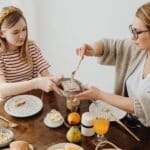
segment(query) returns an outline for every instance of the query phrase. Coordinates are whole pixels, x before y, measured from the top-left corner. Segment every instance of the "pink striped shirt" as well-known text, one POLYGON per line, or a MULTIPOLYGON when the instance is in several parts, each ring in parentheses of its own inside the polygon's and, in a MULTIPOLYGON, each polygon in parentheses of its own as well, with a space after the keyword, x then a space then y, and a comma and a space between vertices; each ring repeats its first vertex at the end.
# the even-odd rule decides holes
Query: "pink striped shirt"
POLYGON ((29 42, 28 47, 29 52, 32 59, 33 64, 32 66, 27 64, 23 59, 20 59, 20 51, 19 49, 9 52, 1 54, 0 59, 0 76, 4 76, 6 82, 17 82, 21 81, 30 80, 33 78, 38 77, 38 74, 45 70, 49 68, 49 66, 50 66, 42 55, 39 48, 33 42, 29 42))

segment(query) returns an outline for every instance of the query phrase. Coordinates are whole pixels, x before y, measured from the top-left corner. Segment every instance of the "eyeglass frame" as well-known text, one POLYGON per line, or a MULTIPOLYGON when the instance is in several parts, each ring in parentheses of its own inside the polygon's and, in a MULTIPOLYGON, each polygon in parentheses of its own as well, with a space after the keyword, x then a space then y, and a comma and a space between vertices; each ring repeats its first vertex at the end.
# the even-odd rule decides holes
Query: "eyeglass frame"
POLYGON ((150 32, 150 29, 145 30, 141 31, 136 31, 136 29, 132 28, 132 25, 129 25, 129 29, 131 33, 132 35, 133 33, 134 38, 137 40, 139 36, 139 34, 145 33, 146 32, 150 32))

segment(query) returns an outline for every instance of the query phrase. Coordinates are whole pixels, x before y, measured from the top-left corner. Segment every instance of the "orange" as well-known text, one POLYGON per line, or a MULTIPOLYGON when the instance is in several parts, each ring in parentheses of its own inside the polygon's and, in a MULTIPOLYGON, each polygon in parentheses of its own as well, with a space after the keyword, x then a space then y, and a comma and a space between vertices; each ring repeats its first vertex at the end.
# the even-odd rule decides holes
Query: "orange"
POLYGON ((80 123, 80 118, 81 120, 80 115, 80 114, 76 112, 71 112, 70 114, 69 112, 67 119, 68 123, 72 125, 76 125, 80 123))

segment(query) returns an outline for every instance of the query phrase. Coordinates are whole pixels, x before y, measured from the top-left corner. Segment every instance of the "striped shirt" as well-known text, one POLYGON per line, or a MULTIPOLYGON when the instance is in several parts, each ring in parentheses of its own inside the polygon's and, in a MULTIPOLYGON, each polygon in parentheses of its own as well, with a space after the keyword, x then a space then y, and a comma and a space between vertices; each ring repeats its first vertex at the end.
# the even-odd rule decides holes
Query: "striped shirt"
POLYGON ((39 48, 33 42, 29 42, 28 47, 29 53, 32 59, 32 61, 33 65, 30 65, 25 62, 25 60, 21 59, 20 58, 20 49, 17 49, 13 51, 8 52, 1 54, 0 59, 0 76, 1 78, 4 77, 6 82, 16 82, 30 80, 33 78, 39 77, 38 76, 38 74, 45 70, 49 68, 49 65, 45 59, 42 55, 39 48))

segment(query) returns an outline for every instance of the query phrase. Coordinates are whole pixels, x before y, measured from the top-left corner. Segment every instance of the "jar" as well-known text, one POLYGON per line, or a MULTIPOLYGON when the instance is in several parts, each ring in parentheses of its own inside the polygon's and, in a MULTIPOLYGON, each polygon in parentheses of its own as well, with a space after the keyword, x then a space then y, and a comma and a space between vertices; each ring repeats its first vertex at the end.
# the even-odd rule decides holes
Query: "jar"
POLYGON ((93 127, 93 122, 96 118, 96 115, 92 112, 86 112, 82 114, 81 121, 81 134, 84 136, 93 136, 95 133, 93 127))
POLYGON ((67 109, 71 111, 71 112, 76 111, 78 111, 80 103, 80 101, 78 100, 74 100, 74 99, 70 97, 66 97, 66 105, 67 109))

